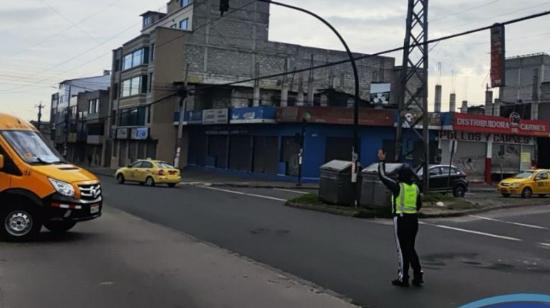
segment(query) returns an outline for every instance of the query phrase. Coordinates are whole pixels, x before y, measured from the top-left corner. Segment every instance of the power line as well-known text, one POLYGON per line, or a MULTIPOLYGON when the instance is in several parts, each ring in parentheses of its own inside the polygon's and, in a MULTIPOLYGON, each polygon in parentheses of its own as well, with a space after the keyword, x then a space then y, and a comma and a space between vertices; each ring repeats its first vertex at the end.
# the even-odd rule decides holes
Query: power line
MULTIPOLYGON (((343 64, 350 62, 350 59, 346 59, 340 61, 332 62, 307 68, 299 69, 292 71, 273 74, 232 82, 220 84, 213 86, 209 88, 216 87, 230 86, 238 84, 279 77, 291 74, 306 72, 307 71, 320 69, 343 64)), ((455 38, 464 36, 483 31, 489 30, 495 25, 490 25, 454 34, 444 36, 439 38, 428 40, 427 43, 431 44, 455 38)), ((509 25, 545 16, 550 15, 550 11, 545 11, 540 13, 530 15, 506 21, 501 23, 503 25, 509 25)), ((356 61, 383 55, 404 50, 404 46, 391 49, 372 54, 355 57, 356 61)), ((420 46, 424 44, 411 44, 411 47, 420 46)), ((201 90, 205 90, 209 87, 201 88, 201 90)))
POLYGON ((453 12, 442 16, 439 16, 430 20, 430 23, 433 23, 435 21, 441 20, 451 16, 454 16, 462 14, 466 12, 470 11, 483 7, 488 6, 502 0, 493 0, 486 3, 479 5, 471 7, 458 11, 453 12))
MULTIPOLYGON (((59 35, 72 28, 73 27, 71 27, 60 31, 59 31, 51 35, 39 42, 20 50, 16 52, 17 56, 32 48, 38 46, 40 46, 45 43, 50 41, 50 39, 59 35)), ((76 22, 78 24, 82 23, 87 20, 98 15, 103 12, 107 9, 115 5, 120 0, 115 0, 113 1, 103 8, 81 19, 76 22)))
POLYGON ((90 32, 83 28, 78 24, 74 22, 63 14, 61 12, 51 5, 45 0, 39 0, 43 3, 51 10, 56 14, 65 20, 74 27, 79 29, 88 36, 94 40, 97 41, 97 38, 90 33, 90 32))
MULTIPOLYGON (((258 0, 253 0, 241 6, 230 11, 224 15, 217 18, 198 27, 193 29, 193 31, 196 31, 219 21, 227 16, 235 13, 244 10, 244 8, 256 2, 258 0)), ((85 52, 75 56, 56 65, 54 65, 46 69, 47 70, 60 66, 77 58, 78 58, 84 54, 88 53, 100 46, 104 45, 119 35, 135 26, 133 24, 132 26, 118 33, 113 37, 109 40, 85 52)), ((108 52, 90 60, 82 64, 79 64, 78 67, 72 68, 59 73, 59 75, 66 73, 79 68, 85 65, 95 61, 111 53, 112 52, 108 52)), ((183 37, 189 33, 185 30, 184 33, 173 38, 155 47, 158 49, 174 41, 183 37)), ((15 90, 27 88, 24 86, 19 86, 14 88, 4 90, 0 90, 0 92, 10 92, 15 90)), ((41 82, 49 80, 54 77, 50 77, 36 81, 41 82)), ((198 2, 193 5, 202 4, 198 2)))
MULTIPOLYGON (((234 85, 249 82, 272 78, 314 70, 342 64, 349 62, 351 59, 345 60, 327 63, 322 65, 314 66, 309 68, 299 69, 287 72, 274 74, 233 82, 215 85, 206 86, 196 89, 189 93, 195 95, 208 89, 234 85)), ((445 36, 427 41, 427 44, 431 44, 483 31, 491 29, 494 25, 490 25, 458 33, 445 36)), ((526 16, 506 21, 501 23, 503 25, 509 25, 545 16, 550 15, 550 11, 545 11, 539 13, 526 16)), ((355 60, 361 60, 403 50, 404 46, 395 48, 368 55, 356 57, 355 60)), ((143 105, 143 107, 150 106, 160 103, 168 98, 178 96, 174 89, 174 93, 154 101, 149 104, 143 105)), ((418 46, 424 44, 411 44, 411 46, 418 46)), ((106 119, 110 117, 105 117, 101 119, 106 119)))

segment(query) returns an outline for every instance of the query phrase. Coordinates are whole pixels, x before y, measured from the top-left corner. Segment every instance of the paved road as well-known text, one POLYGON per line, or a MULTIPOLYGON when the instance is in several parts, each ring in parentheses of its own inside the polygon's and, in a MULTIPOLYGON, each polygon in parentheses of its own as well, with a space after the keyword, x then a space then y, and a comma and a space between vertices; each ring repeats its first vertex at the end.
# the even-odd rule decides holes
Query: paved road
POLYGON ((386 220, 362 220, 291 208, 283 206, 283 199, 300 194, 289 190, 215 188, 184 186, 177 189, 143 187, 136 185, 116 185, 112 178, 102 178, 108 204, 149 220, 184 232, 305 279, 354 299, 356 303, 370 307, 402 307, 406 302, 408 307, 453 307, 489 296, 522 292, 547 293, 550 282, 550 207, 541 207, 486 214, 482 216, 443 220, 425 220, 421 227, 418 248, 425 269, 427 282, 424 288, 397 289, 388 284, 395 274, 396 257, 391 222, 386 220))
POLYGON ((87 307, 117 308, 124 307, 140 308, 163 307, 207 308, 216 307, 293 307, 297 308, 308 307, 353 307, 347 301, 324 292, 313 285, 211 245, 199 241, 177 231, 147 222, 118 210, 108 208, 101 219, 78 225, 73 232, 57 237, 48 232, 42 232, 38 241, 29 243, 0 243, 0 308, 87 307))

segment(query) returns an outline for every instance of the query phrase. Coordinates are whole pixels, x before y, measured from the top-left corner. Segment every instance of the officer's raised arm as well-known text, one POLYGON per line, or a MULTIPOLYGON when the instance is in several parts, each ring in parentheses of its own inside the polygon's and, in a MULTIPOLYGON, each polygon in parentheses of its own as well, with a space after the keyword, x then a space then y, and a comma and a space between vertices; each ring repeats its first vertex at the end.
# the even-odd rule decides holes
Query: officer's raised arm
POLYGON ((380 179, 384 184, 392 193, 392 194, 397 195, 399 194, 399 184, 394 180, 387 176, 385 172, 385 162, 386 156, 383 150, 381 148, 378 152, 378 157, 379 161, 378 168, 378 172, 380 179))

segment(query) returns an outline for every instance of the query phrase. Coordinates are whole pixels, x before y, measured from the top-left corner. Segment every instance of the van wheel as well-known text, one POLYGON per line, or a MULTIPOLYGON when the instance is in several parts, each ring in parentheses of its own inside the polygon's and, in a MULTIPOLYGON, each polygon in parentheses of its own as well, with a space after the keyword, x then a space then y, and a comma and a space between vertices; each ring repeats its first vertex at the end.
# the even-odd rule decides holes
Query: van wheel
POLYGON ((532 197, 533 192, 532 192, 531 188, 527 187, 528 188, 523 189, 522 194, 521 193, 522 198, 528 199, 532 197))
POLYGON ((120 184, 124 184, 125 180, 124 176, 122 174, 118 174, 116 178, 119 185, 120 184))
POLYGON ((453 189, 453 193, 454 197, 459 197, 461 198, 465 196, 466 190, 463 185, 458 185, 453 189))
POLYGON ((77 222, 67 221, 51 221, 44 223, 44 226, 50 231, 54 233, 63 233, 69 230, 75 226, 77 222))
POLYGON ((155 182, 153 178, 151 177, 147 177, 146 180, 145 184, 150 187, 154 187, 155 186, 155 182))
POLYGON ((505 198, 509 198, 511 195, 512 194, 506 193, 502 193, 502 196, 505 198))
POLYGON ((29 206, 19 205, 17 206, 9 206, 4 209, 1 215, 1 225, 0 234, 2 238, 11 241, 29 241, 35 238, 40 232, 42 225, 40 216, 38 210, 29 206))

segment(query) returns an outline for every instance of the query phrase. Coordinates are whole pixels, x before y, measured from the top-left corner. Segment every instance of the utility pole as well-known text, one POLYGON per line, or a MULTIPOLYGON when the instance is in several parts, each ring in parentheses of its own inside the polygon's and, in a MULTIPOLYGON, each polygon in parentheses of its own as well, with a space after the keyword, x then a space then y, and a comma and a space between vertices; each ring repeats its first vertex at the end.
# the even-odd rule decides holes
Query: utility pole
POLYGON ((395 154, 395 160, 399 162, 412 152, 402 155, 403 134, 403 126, 405 126, 417 135, 422 142, 424 151, 423 164, 423 188, 424 192, 429 192, 429 178, 428 174, 429 160, 429 124, 428 101, 427 99, 428 89, 428 4, 429 0, 409 0, 406 24, 406 33, 404 42, 403 57, 403 62, 401 74, 401 87, 399 93, 399 115, 396 135, 395 154), (422 122, 423 131, 421 135, 414 127, 422 122))
POLYGON ((176 145, 176 151, 174 161, 174 166, 179 169, 179 165, 180 160, 183 141, 183 124, 186 111, 187 104, 188 88, 188 84, 189 64, 187 64, 185 74, 183 86, 181 82, 174 82, 174 85, 178 87, 177 94, 180 98, 179 103, 179 116, 177 136, 176 145))
POLYGON ((39 125, 38 129, 40 129, 42 115, 42 111, 45 106, 45 105, 41 104, 43 103, 41 101, 40 104, 36 106, 35 106, 38 110, 38 116, 37 114, 38 122, 38 127, 39 125))
POLYGON ((65 137, 63 151, 63 155, 67 160, 68 152, 68 146, 70 130, 71 114, 71 107, 70 105, 72 85, 68 85, 69 89, 67 99, 67 104, 65 118, 65 137))

